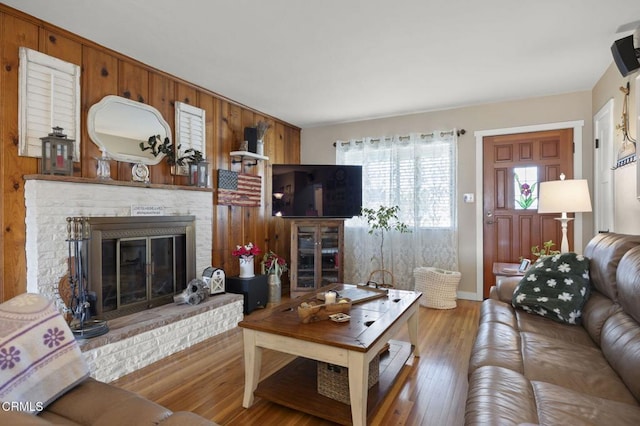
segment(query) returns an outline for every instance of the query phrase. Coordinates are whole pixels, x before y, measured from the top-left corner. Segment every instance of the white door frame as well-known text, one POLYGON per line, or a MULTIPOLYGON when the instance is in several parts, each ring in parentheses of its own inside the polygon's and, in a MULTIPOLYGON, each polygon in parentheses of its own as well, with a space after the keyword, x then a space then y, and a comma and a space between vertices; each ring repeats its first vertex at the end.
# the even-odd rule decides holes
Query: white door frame
POLYGON ((594 218, 594 234, 603 231, 614 232, 614 186, 613 182, 614 176, 611 167, 615 163, 614 136, 614 120, 613 116, 614 102, 613 97, 603 105, 603 107, 593 116, 593 130, 594 140, 599 138, 599 147, 594 152, 593 206, 594 218), (608 178, 608 184, 605 188, 600 182, 606 177, 608 178), (607 173, 608 176, 602 176, 602 173, 607 173))
MULTIPOLYGON (((476 141, 476 192, 477 196, 476 205, 476 288, 475 300, 483 300, 483 221, 484 217, 483 212, 483 137, 513 134, 524 133, 573 128, 574 156, 574 178, 578 179, 582 178, 582 150, 583 144, 582 139, 584 120, 552 123, 506 128, 477 131, 474 134, 476 141)), ((582 232, 583 222, 581 213, 576 213, 574 223, 574 247, 578 248, 582 248, 582 232)))

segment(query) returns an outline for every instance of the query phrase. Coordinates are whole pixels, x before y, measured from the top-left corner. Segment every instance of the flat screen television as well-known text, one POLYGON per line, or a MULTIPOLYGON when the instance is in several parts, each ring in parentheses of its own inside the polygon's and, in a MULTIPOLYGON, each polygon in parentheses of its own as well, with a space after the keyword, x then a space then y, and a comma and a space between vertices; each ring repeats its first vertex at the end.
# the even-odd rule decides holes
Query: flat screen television
POLYGON ((362 167, 346 165, 312 165, 290 164, 273 164, 272 172, 273 216, 290 217, 305 217, 348 218, 360 215, 362 203, 362 167))

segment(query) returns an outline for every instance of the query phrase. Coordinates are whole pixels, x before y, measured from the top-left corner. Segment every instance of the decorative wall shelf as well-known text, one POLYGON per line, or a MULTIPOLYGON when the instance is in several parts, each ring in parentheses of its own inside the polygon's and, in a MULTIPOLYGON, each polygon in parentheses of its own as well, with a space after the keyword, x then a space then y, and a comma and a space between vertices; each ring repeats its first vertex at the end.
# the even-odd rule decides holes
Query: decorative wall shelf
POLYGON ((229 154, 232 158, 232 164, 240 163, 245 164, 245 159, 249 159, 249 161, 254 160, 251 162, 247 162, 246 165, 254 166, 258 164, 258 161, 268 161, 269 157, 261 155, 247 151, 233 151, 229 154), (237 158, 241 158, 238 161, 237 158))

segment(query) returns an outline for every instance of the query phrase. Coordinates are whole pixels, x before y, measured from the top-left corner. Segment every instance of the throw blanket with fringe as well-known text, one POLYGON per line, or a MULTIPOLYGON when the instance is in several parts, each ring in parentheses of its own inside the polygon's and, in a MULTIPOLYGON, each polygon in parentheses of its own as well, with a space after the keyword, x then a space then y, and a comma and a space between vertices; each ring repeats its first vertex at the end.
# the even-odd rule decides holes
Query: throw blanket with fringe
POLYGON ((65 320, 51 301, 38 294, 24 293, 0 305, 0 399, 4 408, 36 414, 64 393, 89 376, 89 371, 76 341, 65 320))

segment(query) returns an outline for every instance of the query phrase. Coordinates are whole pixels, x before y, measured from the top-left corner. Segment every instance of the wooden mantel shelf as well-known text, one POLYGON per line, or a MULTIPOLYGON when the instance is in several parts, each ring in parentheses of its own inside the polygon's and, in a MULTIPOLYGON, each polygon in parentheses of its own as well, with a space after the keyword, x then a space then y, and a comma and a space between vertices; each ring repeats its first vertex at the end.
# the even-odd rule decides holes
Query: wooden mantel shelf
POLYGON ((193 186, 178 185, 145 183, 140 182, 111 180, 106 180, 94 178, 87 178, 71 176, 47 175, 39 174, 23 175, 24 180, 40 180, 73 183, 94 184, 132 187, 158 189, 181 190, 209 192, 213 192, 213 188, 205 188, 193 186))

